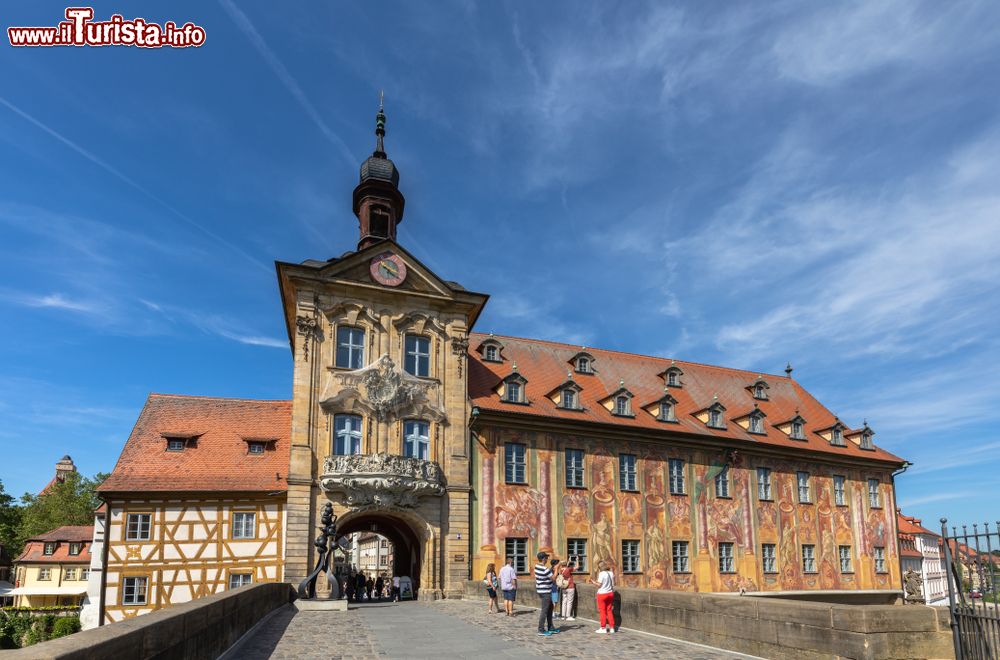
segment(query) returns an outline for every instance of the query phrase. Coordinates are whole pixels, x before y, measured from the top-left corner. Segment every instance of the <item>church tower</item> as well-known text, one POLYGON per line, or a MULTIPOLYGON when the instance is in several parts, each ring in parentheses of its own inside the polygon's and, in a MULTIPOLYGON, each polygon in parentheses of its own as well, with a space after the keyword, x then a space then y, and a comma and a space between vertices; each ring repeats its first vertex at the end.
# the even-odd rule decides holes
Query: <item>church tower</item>
POLYGON ((353 193, 353 211, 360 223, 360 239, 357 250, 361 250, 381 240, 396 240, 396 228, 403 218, 405 199, 398 189, 399 173, 392 160, 387 157, 384 144, 386 117, 381 99, 376 119, 376 148, 370 157, 363 162, 360 169, 360 181, 353 193))

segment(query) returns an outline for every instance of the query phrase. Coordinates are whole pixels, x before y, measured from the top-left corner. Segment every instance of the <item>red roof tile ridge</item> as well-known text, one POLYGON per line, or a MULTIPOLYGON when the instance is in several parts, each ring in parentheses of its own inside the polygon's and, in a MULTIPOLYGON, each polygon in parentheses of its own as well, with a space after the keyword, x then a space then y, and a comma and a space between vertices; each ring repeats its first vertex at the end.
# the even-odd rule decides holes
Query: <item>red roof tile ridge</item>
POLYGON ((477 332, 471 332, 470 336, 481 336, 486 339, 491 336, 495 338, 543 344, 580 351, 592 351, 660 361, 669 363, 674 362, 682 364, 728 372, 744 373, 754 377, 763 375, 768 377, 796 382, 795 380, 786 375, 773 374, 757 370, 740 369, 680 359, 649 355, 626 351, 589 346, 584 346, 549 340, 477 332))
POLYGON ((226 397, 206 395, 175 394, 169 393, 161 393, 151 392, 148 396, 149 399, 158 398, 181 399, 211 400, 222 401, 265 403, 273 403, 292 404, 291 399, 265 399, 238 397, 226 397))

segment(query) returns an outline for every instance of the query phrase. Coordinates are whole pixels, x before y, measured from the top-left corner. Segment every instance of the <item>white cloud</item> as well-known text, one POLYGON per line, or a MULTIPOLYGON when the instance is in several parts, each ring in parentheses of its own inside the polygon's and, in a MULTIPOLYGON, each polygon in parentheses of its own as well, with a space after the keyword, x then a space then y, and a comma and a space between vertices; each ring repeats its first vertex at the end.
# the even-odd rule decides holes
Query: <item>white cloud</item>
POLYGON ((21 299, 22 304, 31 307, 51 308, 60 309, 77 312, 92 313, 96 313, 100 311, 102 306, 97 303, 69 298, 59 293, 40 296, 26 296, 21 299))

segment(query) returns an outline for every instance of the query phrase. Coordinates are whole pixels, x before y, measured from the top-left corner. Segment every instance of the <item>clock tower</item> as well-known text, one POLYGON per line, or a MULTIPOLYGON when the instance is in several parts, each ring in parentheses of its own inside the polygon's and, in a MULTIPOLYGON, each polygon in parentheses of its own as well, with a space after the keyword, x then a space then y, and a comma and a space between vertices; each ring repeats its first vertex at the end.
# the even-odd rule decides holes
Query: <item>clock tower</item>
POLYGON ((384 239, 396 240, 396 227, 403 217, 405 199, 398 189, 399 173, 392 160, 388 159, 384 146, 386 116, 381 102, 376 118, 376 148, 370 157, 362 163, 360 170, 360 181, 353 193, 353 212, 359 218, 360 230, 359 251, 384 239))

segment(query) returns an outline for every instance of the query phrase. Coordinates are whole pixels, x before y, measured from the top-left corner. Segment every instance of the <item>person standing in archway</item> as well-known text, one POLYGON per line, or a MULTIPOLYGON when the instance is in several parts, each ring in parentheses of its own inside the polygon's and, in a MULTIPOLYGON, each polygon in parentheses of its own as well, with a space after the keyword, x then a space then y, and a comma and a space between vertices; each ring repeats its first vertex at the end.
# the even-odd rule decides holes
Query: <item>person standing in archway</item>
POLYGON ((375 581, 374 588, 375 586, 375 593, 378 601, 381 602, 383 598, 383 594, 384 580, 382 574, 380 573, 375 581))
POLYGON ((507 616, 513 616, 513 607, 516 596, 517 582, 517 576, 513 565, 514 561, 514 557, 507 557, 507 563, 501 569, 499 575, 500 586, 504 596, 505 611, 507 616))

